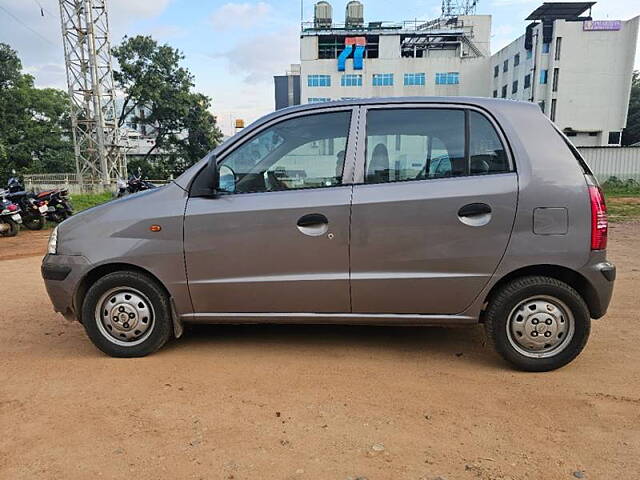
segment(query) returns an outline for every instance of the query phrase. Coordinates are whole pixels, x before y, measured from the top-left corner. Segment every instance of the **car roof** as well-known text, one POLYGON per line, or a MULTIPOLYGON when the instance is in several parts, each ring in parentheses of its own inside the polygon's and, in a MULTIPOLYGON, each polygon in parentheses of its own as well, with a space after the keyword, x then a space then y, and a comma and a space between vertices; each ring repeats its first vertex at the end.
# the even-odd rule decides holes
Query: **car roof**
POLYGON ((364 98, 345 100, 339 100, 293 106, 274 111, 258 120, 274 118, 283 114, 302 111, 309 111, 323 108, 341 106, 359 106, 382 105, 407 104, 439 104, 468 105, 481 107, 490 110, 499 110, 503 108, 513 108, 514 105, 519 105, 523 108, 529 108, 536 105, 529 102, 483 97, 451 96, 409 96, 405 97, 386 97, 364 98))

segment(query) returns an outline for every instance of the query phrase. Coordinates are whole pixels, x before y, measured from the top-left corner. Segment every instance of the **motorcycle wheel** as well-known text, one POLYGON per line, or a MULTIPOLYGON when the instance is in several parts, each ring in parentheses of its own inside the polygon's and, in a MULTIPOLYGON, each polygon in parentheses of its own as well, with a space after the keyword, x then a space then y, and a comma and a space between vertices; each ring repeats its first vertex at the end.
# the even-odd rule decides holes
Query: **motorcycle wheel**
POLYGON ((49 220, 54 222, 55 223, 60 223, 64 221, 67 217, 67 213, 64 211, 56 211, 56 212, 49 214, 48 217, 49 220))
POLYGON ((1 222, 9 225, 9 230, 6 231, 0 234, 1 237, 13 237, 17 235, 19 231, 19 226, 14 221, 10 220, 6 220, 1 222))
POLYGON ((45 223, 45 218, 42 216, 32 216, 23 218, 23 224, 27 229, 32 230, 40 230, 44 227, 45 223))

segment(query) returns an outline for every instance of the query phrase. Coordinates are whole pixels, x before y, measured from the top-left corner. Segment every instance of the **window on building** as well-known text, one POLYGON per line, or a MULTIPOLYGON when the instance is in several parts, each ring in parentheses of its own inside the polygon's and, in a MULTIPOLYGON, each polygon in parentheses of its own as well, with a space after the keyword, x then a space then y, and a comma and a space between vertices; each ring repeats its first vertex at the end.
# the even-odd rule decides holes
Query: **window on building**
POLYGON ((309 97, 307 103, 321 103, 331 101, 331 98, 323 97, 309 97))
POLYGON ((341 78, 341 86, 345 87, 350 86, 362 86, 362 75, 360 74, 343 74, 341 78))
POLYGON ((547 69, 543 69, 540 73, 540 84, 542 85, 546 85, 548 82, 548 71, 547 69))
POLYGON ((554 68, 553 82, 552 87, 553 92, 557 92, 558 91, 559 75, 559 68, 554 68))
POLYGON ((544 54, 548 54, 550 50, 550 43, 546 42, 542 44, 542 53, 544 54))
MULTIPOLYGON (((318 38, 318 59, 337 59, 340 54, 345 48, 345 35, 320 35, 318 38)), ((367 58, 378 58, 379 48, 379 35, 366 35, 366 47, 363 55, 367 58)), ((353 52, 347 57, 349 58, 353 58, 353 52)))
POLYGON ((504 73, 508 72, 509 68, 509 61, 508 59, 504 61, 503 66, 503 71, 504 73))
POLYGON ((375 86, 392 86, 393 84, 393 74, 391 73, 386 73, 384 74, 373 74, 372 79, 372 85, 375 86))
POLYGON ((404 86, 424 86, 426 78, 425 73, 404 73, 404 86))
POLYGON ((531 59, 533 54, 532 50, 527 50, 526 52, 526 56, 527 60, 531 59))
POLYGON ((223 175, 220 180, 220 190, 229 193, 246 193, 336 186, 340 184, 351 115, 349 111, 308 115, 280 122, 256 135, 237 148, 221 162, 232 170, 232 175, 223 175))
POLYGON ((308 75, 308 87, 331 87, 331 75, 308 75))
POLYGON ((436 73, 435 80, 436 85, 450 85, 459 84, 459 72, 449 72, 447 73, 436 73))
POLYGON ((546 104, 544 100, 539 102, 538 103, 538 104, 542 112, 545 113, 546 104))
POLYGON ((608 139, 608 144, 611 145, 620 145, 621 141, 621 132, 612 131, 614 132, 609 132, 608 139))
POLYGON ((514 67, 518 66, 520 62, 520 55, 519 53, 514 56, 514 67))
POLYGON ((555 51, 555 60, 558 61, 560 60, 561 56, 562 37, 558 37, 556 38, 555 51))
POLYGON ((510 170, 505 149, 492 123, 481 113, 474 111, 468 112, 468 122, 465 122, 465 112, 461 110, 447 109, 391 109, 370 111, 367 117, 366 150, 366 183, 382 183, 508 172, 510 170))
POLYGON ((493 98, 497 98, 498 96, 498 92, 497 90, 493 90, 493 98))
POLYGON ((512 94, 516 94, 518 91, 518 82, 517 80, 512 83, 512 94))
POLYGON ((495 66, 494 67, 494 78, 497 78, 499 75, 499 66, 497 65, 495 66))
POLYGON ((502 88, 501 94, 501 98, 506 98, 507 96, 507 85, 504 85, 502 88))
POLYGON ((524 89, 527 89, 531 87, 531 74, 527 74, 524 78, 524 89))
POLYGON ((556 119, 557 100, 556 99, 552 99, 551 105, 551 109, 550 116, 551 121, 555 121, 556 119))

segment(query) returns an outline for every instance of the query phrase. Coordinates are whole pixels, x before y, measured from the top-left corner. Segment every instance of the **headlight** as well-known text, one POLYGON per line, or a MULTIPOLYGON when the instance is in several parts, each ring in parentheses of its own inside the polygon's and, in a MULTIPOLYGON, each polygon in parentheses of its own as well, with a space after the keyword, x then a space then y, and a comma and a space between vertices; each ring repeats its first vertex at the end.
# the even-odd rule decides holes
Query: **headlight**
POLYGON ((57 252, 58 236, 58 226, 56 226, 52 232, 49 238, 48 247, 48 253, 51 254, 56 254, 57 252))

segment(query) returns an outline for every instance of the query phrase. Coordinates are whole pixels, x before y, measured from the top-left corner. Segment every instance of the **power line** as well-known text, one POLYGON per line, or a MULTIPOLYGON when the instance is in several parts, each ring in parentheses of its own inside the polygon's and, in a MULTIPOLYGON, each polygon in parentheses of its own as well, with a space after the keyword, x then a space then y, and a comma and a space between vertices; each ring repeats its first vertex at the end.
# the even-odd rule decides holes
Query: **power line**
POLYGON ((47 38, 42 35, 37 31, 29 26, 7 9, 4 6, 0 5, 0 9, 3 11, 21 25, 39 37, 43 40, 52 45, 58 47, 58 44, 56 44, 47 38))

